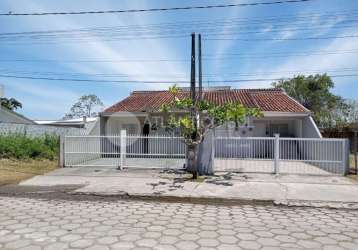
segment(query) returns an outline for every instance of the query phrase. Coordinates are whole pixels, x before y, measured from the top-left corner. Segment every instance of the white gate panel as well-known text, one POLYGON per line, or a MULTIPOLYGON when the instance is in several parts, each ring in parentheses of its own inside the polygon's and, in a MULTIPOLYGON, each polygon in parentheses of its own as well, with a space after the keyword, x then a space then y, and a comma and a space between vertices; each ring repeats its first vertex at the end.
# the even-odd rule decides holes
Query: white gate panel
POLYGON ((133 135, 126 135, 125 133, 121 136, 67 136, 64 140, 64 150, 65 166, 98 166, 119 167, 142 168, 174 168, 176 169, 185 167, 186 146, 183 141, 182 137, 153 136, 133 135), (121 150, 122 146, 124 150, 121 150))
POLYGON ((347 170, 348 149, 347 144, 347 140, 343 139, 302 138, 259 137, 215 137, 215 146, 214 171, 225 171, 246 172, 269 173, 306 174, 319 175, 328 175, 337 174, 344 175, 347 170))

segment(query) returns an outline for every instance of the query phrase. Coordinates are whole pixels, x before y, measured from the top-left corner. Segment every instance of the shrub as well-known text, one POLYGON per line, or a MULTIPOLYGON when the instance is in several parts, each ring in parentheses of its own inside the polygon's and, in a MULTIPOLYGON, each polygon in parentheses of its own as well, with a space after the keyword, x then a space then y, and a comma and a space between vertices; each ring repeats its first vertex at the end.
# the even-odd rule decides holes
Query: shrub
POLYGON ((32 159, 46 159, 53 160, 57 157, 58 153, 59 145, 59 141, 58 137, 54 136, 46 135, 39 137, 35 137, 33 138, 29 137, 25 134, 8 134, 4 135, 0 135, 0 158, 32 159))

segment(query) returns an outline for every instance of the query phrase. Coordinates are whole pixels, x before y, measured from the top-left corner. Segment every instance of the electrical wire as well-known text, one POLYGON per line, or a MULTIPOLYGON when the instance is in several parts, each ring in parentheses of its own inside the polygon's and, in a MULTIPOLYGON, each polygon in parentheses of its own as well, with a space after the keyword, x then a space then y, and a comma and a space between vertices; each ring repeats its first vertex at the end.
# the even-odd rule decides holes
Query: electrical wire
POLYGON ((313 0, 280 0, 282 1, 258 2, 247 3, 227 4, 213 5, 193 6, 177 7, 161 8, 139 9, 117 10, 112 10, 90 11, 82 11, 60 12, 44 12, 22 13, 18 13, 10 11, 6 13, 0 13, 0 16, 37 16, 60 15, 73 15, 96 14, 109 14, 132 13, 154 12, 169 11, 187 10, 202 9, 226 8, 233 7, 243 7, 252 6, 267 5, 288 4, 308 2, 315 1, 313 0))
MULTIPOLYGON (((39 80, 57 81, 72 82, 85 82, 108 83, 143 83, 158 84, 165 83, 163 84, 178 83, 189 83, 189 81, 175 80, 169 80, 165 81, 161 80, 108 80, 100 79, 96 80, 92 79, 84 79, 64 78, 42 77, 22 76, 14 75, 10 75, 0 74, 0 77, 5 78, 15 78, 20 79, 39 80)), ((246 79, 237 79, 215 80, 210 80, 210 82, 215 83, 225 83, 248 82, 271 81, 286 80, 292 78, 282 77, 280 78, 268 78, 246 79)), ((344 75, 331 75, 330 77, 334 78, 349 77, 358 77, 358 74, 346 74, 344 75)))
POLYGON ((286 41, 305 40, 316 40, 335 39, 339 39, 354 38, 358 38, 358 35, 346 35, 342 36, 337 36, 317 37, 309 37, 289 38, 209 38, 203 39, 207 41, 227 40, 246 41, 264 41, 271 40, 286 41))
MULTIPOLYGON (((332 50, 310 51, 306 51, 293 53, 285 52, 259 53, 235 53, 211 54, 206 54, 203 58, 204 61, 212 61, 240 59, 255 59, 268 58, 291 57, 311 56, 326 55, 349 54, 354 54, 358 53, 358 49, 352 49, 350 50, 332 50)), ((191 60, 189 59, 160 58, 152 59, 138 58, 136 59, 110 60, 102 59, 87 59, 72 60, 50 59, 0 59, 0 63, 5 62, 9 63, 14 62, 22 62, 45 63, 139 63, 149 63, 172 62, 187 62, 191 60)))
POLYGON ((346 18, 356 18, 358 14, 357 9, 352 11, 334 12, 326 12, 326 14, 320 14, 316 13, 284 16, 272 16, 256 18, 239 18, 211 19, 180 22, 170 22, 140 25, 133 25, 111 26, 89 28, 73 29, 47 30, 33 31, 0 33, 0 36, 30 35, 59 34, 62 36, 67 33, 84 32, 118 31, 122 30, 126 32, 131 31, 139 31, 170 28, 175 29, 186 27, 192 29, 193 24, 196 28, 199 26, 206 26, 210 27, 217 26, 221 28, 225 25, 226 29, 229 24, 237 26, 252 24, 258 24, 263 25, 275 22, 274 24, 291 22, 295 20, 300 22, 295 22, 295 24, 306 24, 313 21, 317 22, 317 19, 327 21, 333 20, 336 21, 345 22, 350 21, 346 18))
MULTIPOLYGON (((7 74, 23 74, 27 75, 29 74, 32 76, 37 75, 48 75, 52 76, 57 75, 67 76, 71 76, 102 77, 116 77, 120 78, 151 77, 155 76, 156 77, 166 77, 170 78, 177 77, 185 78, 188 74, 145 74, 139 75, 141 74, 131 75, 126 74, 106 73, 97 73, 93 74, 87 73, 78 73, 64 72, 42 71, 26 71, 18 70, 4 69, 0 68, 0 73, 7 74)), ((274 74, 301 74, 306 73, 337 72, 341 73, 342 72, 358 72, 358 68, 335 68, 331 69, 305 69, 297 71, 298 70, 282 71, 266 71, 262 72, 250 73, 246 72, 242 73, 233 72, 229 73, 222 73, 218 74, 210 73, 203 74, 203 76, 208 77, 236 76, 252 76, 274 74)))

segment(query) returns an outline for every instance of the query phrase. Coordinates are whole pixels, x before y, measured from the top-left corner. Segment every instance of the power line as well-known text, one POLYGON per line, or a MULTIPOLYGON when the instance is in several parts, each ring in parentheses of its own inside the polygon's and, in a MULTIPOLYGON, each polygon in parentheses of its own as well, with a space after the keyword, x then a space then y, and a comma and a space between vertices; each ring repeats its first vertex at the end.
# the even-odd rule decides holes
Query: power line
POLYGON ((338 39, 354 38, 358 38, 358 35, 346 35, 344 36, 336 36, 318 37, 308 37, 290 38, 208 38, 204 39, 207 41, 226 40, 248 41, 258 41, 277 40, 282 41, 301 40, 311 40, 338 39))
MULTIPOLYGON (((71 42, 88 42, 95 37, 99 37, 103 41, 121 41, 132 40, 149 39, 182 38, 188 37, 190 30, 180 30, 174 29, 172 30, 165 30, 156 32, 134 33, 110 32, 92 33, 59 35, 61 34, 41 35, 35 35, 3 36, 0 35, 0 42, 8 44, 21 44, 27 41, 34 43, 34 41, 39 42, 45 42, 47 41, 52 43, 68 41, 71 42), (58 39, 60 41, 53 41, 54 38, 58 39)), ((358 20, 352 20, 356 24, 350 25, 346 25, 324 26, 319 25, 306 28, 304 27, 300 28, 278 29, 275 27, 268 30, 262 30, 264 27, 246 27, 243 31, 241 28, 234 32, 230 32, 231 28, 228 28, 226 32, 221 32, 222 26, 215 27, 208 29, 198 29, 200 32, 205 33, 207 37, 213 36, 217 37, 218 36, 239 35, 262 34, 275 33, 289 31, 313 31, 327 28, 332 29, 339 29, 354 28, 357 26, 358 20), (244 31, 249 28, 256 28, 261 30, 248 31, 244 31)))
MULTIPOLYGON (((358 53, 358 49, 352 49, 350 50, 329 50, 298 52, 294 53, 284 52, 260 53, 237 53, 211 54, 206 54, 206 56, 202 59, 208 61, 223 60, 227 60, 239 58, 251 59, 260 58, 271 58, 284 57, 307 56, 326 55, 349 54, 353 54, 358 53)), ((149 59, 139 58, 137 59, 109 60, 103 59, 88 59, 72 60, 50 59, 0 59, 0 63, 3 62, 28 62, 61 63, 135 63, 139 62, 142 63, 165 62, 187 62, 191 60, 187 59, 161 58, 153 59, 149 59)))
MULTIPOLYGON (((225 37, 229 35, 240 34, 240 33, 209 33, 208 36, 214 36, 217 38, 206 38, 205 41, 224 40, 251 41, 265 41, 269 40, 286 41, 312 40, 333 39, 339 39, 354 38, 358 37, 358 35, 335 36, 321 37, 311 37, 289 38, 245 38, 225 37), (219 37, 223 35, 224 37, 219 37)), ((100 37, 100 41, 115 42, 121 42, 131 40, 137 40, 158 39, 187 38, 189 34, 179 34, 177 35, 161 35, 137 36, 133 35, 121 36, 100 37)), ((30 40, 31 45, 52 44, 60 43, 62 44, 66 42, 66 38, 66 37, 62 37, 48 37, 48 39, 58 38, 58 40, 38 40, 35 42, 30 40)), ((68 37, 72 40, 67 40, 67 42, 97 42, 92 40, 94 36, 83 37, 79 36, 78 38, 74 37, 68 37)), ((1 43, 9 45, 24 45, 29 44, 24 42, 23 43, 11 40, 7 41, 1 43)), ((258 31, 256 32, 249 32, 252 33, 265 34, 268 32, 258 31)), ((277 30, 273 32, 280 32, 280 30, 277 30)), ((350 27, 356 27, 354 26, 347 26, 350 27)), ((310 30, 309 28, 304 30, 310 30)), ((339 26, 335 28, 340 28, 339 26)), ((35 40, 37 38, 32 38, 35 40)), ((175 33, 175 31, 172 32, 175 33)))
MULTIPOLYGON (((183 33, 187 33, 192 30, 192 26, 196 23, 194 22, 187 27, 179 23, 167 26, 156 26, 144 28, 133 26, 127 26, 131 29, 113 26, 102 28, 71 29, 65 30, 57 30, 35 31, 22 32, 0 33, 0 38, 3 39, 12 38, 10 39, 19 38, 29 38, 33 39, 42 38, 50 38, 56 36, 65 37, 63 36, 72 37, 78 35, 84 36, 87 35, 99 34, 104 35, 104 34, 117 35, 157 35, 161 34, 165 31, 172 33, 174 32, 178 34, 183 33)), ((232 24, 234 30, 253 29, 268 28, 264 25, 270 24, 263 21, 257 23, 259 26, 240 25, 239 28, 237 23, 224 21, 226 22, 204 23, 196 24, 195 28, 203 32, 217 32, 217 30, 221 30, 224 24, 226 29, 231 28, 227 24, 232 24), (201 28, 202 25, 207 26, 207 28, 201 28)), ((297 22, 292 24, 311 25, 308 27, 303 28, 310 29, 325 28, 324 24, 332 28, 332 22, 311 24, 310 20, 304 20, 304 22, 297 22)), ((358 21, 357 16, 353 19, 346 19, 338 21, 333 25, 343 25, 337 27, 356 27, 355 25, 358 21), (354 25, 347 26, 350 22, 354 25)), ((277 28, 286 26, 276 22, 275 21, 274 26, 270 27, 270 30, 264 32, 266 33, 272 30, 285 31, 294 31, 298 29, 291 24, 289 29, 277 29, 277 28)), ((326 17, 324 21, 327 21, 326 17)))
POLYGON ((0 77, 7 78, 29 79, 36 80, 41 80, 58 81, 62 81, 83 82, 90 82, 111 83, 160 83, 173 83, 171 82, 180 83, 187 83, 190 81, 176 81, 170 80, 166 81, 158 80, 159 81, 151 80, 106 80, 98 79, 100 80, 88 79, 83 79, 67 78, 63 78, 43 77, 21 76, 0 74, 0 77))
POLYGON ((7 13, 0 13, 0 16, 34 16, 57 15, 73 15, 96 14, 111 14, 128 13, 149 12, 172 11, 184 10, 205 9, 221 8, 238 7, 246 7, 251 6, 268 5, 285 4, 289 4, 306 2, 315 1, 313 0, 280 0, 282 1, 258 2, 249 3, 227 4, 215 5, 193 6, 178 7, 162 8, 138 9, 118 10, 113 10, 91 11, 82 11, 60 12, 45 12, 23 13, 16 13, 10 11, 7 13))
MULTIPOLYGON (((22 76, 12 75, 8 75, 0 74, 0 77, 5 78, 15 78, 20 79, 39 80, 57 81, 80 82, 86 82, 109 83, 143 83, 158 84, 165 83, 163 84, 180 83, 189 83, 189 81, 167 80, 169 81, 157 80, 105 80, 101 79, 97 80, 91 79, 83 79, 63 78, 41 77, 22 76)), ((266 78, 250 79, 238 79, 216 80, 210 80, 210 82, 215 83, 224 83, 247 82, 270 81, 287 80, 293 78, 281 77, 283 78, 266 78)), ((331 75, 330 77, 334 78, 349 77, 358 77, 358 74, 346 74, 344 75, 331 75)))
MULTIPOLYGON (((178 77, 182 78, 187 76, 187 74, 144 74, 142 75, 138 74, 134 75, 110 73, 98 73, 94 74, 86 73, 57 72, 45 71, 28 71, 1 69, 0 67, 0 74, 31 74, 31 76, 38 75, 36 76, 47 75, 60 75, 75 76, 98 77, 114 77, 118 78, 151 77, 164 77, 173 78, 178 77)), ((217 74, 210 73, 202 74, 206 77, 211 77, 234 76, 252 76, 274 74, 300 74, 328 72, 333 72, 337 73, 346 72, 358 72, 358 68, 335 68, 330 69, 310 69, 306 70, 304 69, 299 71, 295 70, 285 71, 270 71, 251 73, 236 73, 238 72, 217 74)))
POLYGON ((231 53, 219 55, 221 54, 202 59, 204 60, 211 61, 219 60, 217 61, 224 60, 234 60, 239 58, 242 59, 257 59, 268 58, 295 57, 310 56, 329 55, 350 54, 354 54, 358 53, 358 50, 348 50, 346 51, 337 51, 317 52, 313 52, 291 53, 279 53, 273 54, 275 53, 269 54, 271 53, 264 54, 266 53, 260 54, 254 54, 248 55, 235 53, 229 54, 231 53))
POLYGON ((344 18, 344 22, 347 22, 347 18, 351 16, 356 18, 358 13, 356 9, 348 12, 347 11, 339 12, 324 12, 328 14, 309 13, 311 14, 278 16, 271 16, 256 18, 237 18, 213 19, 197 20, 181 22, 173 22, 157 23, 142 25, 133 25, 111 26, 98 27, 88 28, 72 29, 42 30, 34 31, 16 32, 12 32, 0 33, 0 36, 29 35, 33 35, 54 34, 58 33, 62 35, 65 33, 81 32, 106 31, 116 30, 115 31, 121 30, 125 30, 126 32, 136 30, 161 29, 169 27, 177 29, 184 26, 192 29, 192 25, 205 25, 211 27, 214 25, 221 27, 228 24, 240 25, 242 24, 246 25, 251 23, 262 24, 266 24, 275 21, 275 23, 280 22, 285 22, 294 20, 303 21, 303 24, 307 23, 308 18, 312 18, 317 22, 317 18, 321 18, 325 21, 332 19, 338 19, 344 18))

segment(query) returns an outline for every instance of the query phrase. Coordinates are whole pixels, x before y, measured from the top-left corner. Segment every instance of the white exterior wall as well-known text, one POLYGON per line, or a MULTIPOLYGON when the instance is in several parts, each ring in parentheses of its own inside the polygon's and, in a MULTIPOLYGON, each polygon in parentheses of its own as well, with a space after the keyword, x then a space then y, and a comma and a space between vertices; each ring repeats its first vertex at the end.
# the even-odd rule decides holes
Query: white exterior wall
MULTIPOLYGON (((149 119, 143 115, 139 117, 129 115, 125 117, 108 117, 107 121, 105 122, 104 129, 105 130, 104 135, 119 135, 121 130, 126 130, 128 135, 129 134, 142 134, 144 124, 148 121, 152 123, 157 119, 161 117, 157 116, 152 117, 149 119)), ((149 132, 149 135, 153 136, 158 135, 168 135, 168 132, 163 127, 159 127, 155 130, 151 128, 149 132)), ((158 123, 162 123, 160 118, 160 120, 161 121, 157 121, 158 123)), ((174 135, 178 137, 178 134, 174 135)))
MULTIPOLYGON (((265 137, 270 136, 270 125, 275 124, 286 124, 288 128, 288 137, 309 138, 321 138, 321 135, 311 116, 303 116, 292 117, 278 116, 276 117, 250 118, 245 126, 240 126, 238 130, 235 130, 233 124, 225 124, 216 129, 215 134, 222 137, 265 137)), ((127 130, 127 134, 142 134, 143 126, 147 119, 148 119, 144 113, 139 116, 131 115, 119 117, 121 116, 108 117, 107 122, 105 123, 103 135, 119 135, 121 130, 127 130)), ((168 132, 163 128, 158 127, 156 130, 150 129, 149 135, 168 135, 168 132)))
POLYGON ((309 116, 302 119, 302 137, 305 138, 322 138, 322 136, 319 130, 312 117, 310 116, 309 116))
POLYGON ((126 130, 128 135, 129 134, 141 134, 142 130, 142 126, 141 125, 140 120, 135 117, 131 117, 130 116, 126 117, 109 117, 105 124, 104 128, 105 130, 105 134, 103 135, 120 135, 120 131, 122 130, 126 130))
POLYGON ((293 137, 302 137, 302 118, 300 117, 293 118, 293 117, 289 118, 279 117, 266 117, 264 118, 254 119, 252 123, 253 127, 253 136, 256 137, 266 137, 270 136, 270 125, 279 124, 286 124, 288 128, 288 136, 293 137))

